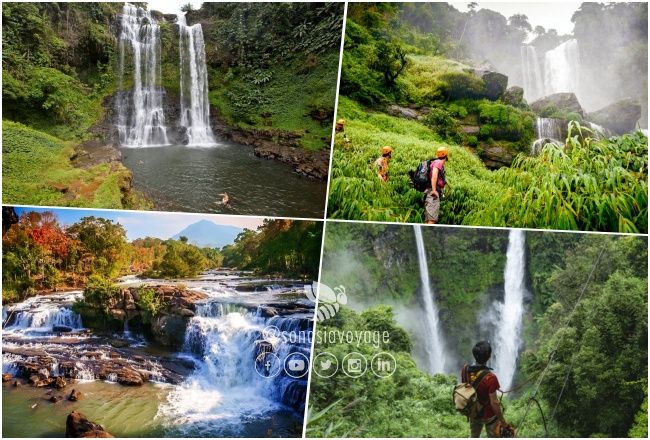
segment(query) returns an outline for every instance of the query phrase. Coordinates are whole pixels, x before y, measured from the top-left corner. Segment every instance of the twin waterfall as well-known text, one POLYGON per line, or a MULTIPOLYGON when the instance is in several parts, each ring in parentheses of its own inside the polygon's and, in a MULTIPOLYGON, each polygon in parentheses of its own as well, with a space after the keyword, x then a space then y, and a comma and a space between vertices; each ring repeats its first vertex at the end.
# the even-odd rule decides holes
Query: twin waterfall
POLYGON ((548 51, 543 55, 543 59, 538 55, 535 46, 525 45, 521 47, 523 85, 526 101, 531 102, 554 93, 567 92, 573 92, 578 96, 580 64, 578 45, 577 40, 571 39, 562 43, 553 49, 548 51))
POLYGON ((505 281, 503 302, 496 304, 499 315, 493 346, 494 369, 498 377, 503 390, 510 389, 516 370, 518 357, 522 344, 522 329, 524 309, 524 300, 526 292, 525 285, 525 234, 522 230, 511 229, 509 235, 509 242, 507 252, 507 258, 504 276, 505 281))
MULTIPOLYGON (((169 128, 166 124, 163 106, 165 91, 161 84, 161 50, 160 27, 158 23, 148 10, 126 3, 123 8, 119 49, 120 56, 119 61, 120 90, 124 87, 132 74, 132 84, 131 91, 119 93, 117 101, 119 144, 126 147, 149 147, 170 145, 169 128)), ((179 30, 180 103, 181 115, 177 125, 185 135, 189 146, 207 146, 214 145, 215 141, 209 122, 209 111, 207 77, 204 43, 201 25, 187 26, 184 14, 178 14, 177 23, 179 30)))
POLYGON ((133 82, 131 94, 120 93, 117 100, 119 141, 122 146, 135 147, 168 145, 167 129, 162 105, 163 97, 163 90, 159 85, 161 73, 160 58, 161 54, 160 35, 160 27, 148 11, 127 3, 123 8, 119 46, 120 90, 124 86, 125 78, 125 66, 127 52, 131 55, 133 82))
POLYGON ((444 343, 439 321, 439 312, 436 304, 434 300, 434 294, 431 289, 430 284, 426 253, 420 225, 415 225, 414 230, 418 255, 418 259, 421 284, 421 296, 423 301, 425 317, 425 326, 426 334, 424 335, 425 347, 424 347, 427 357, 427 371, 432 374, 445 372, 445 352, 444 343))
MULTIPOLYGON (((522 347, 523 316, 525 312, 524 302, 527 294, 525 284, 525 232, 513 229, 509 233, 509 237, 504 274, 504 296, 502 301, 496 299, 490 306, 490 311, 481 313, 484 317, 489 316, 492 330, 488 332, 493 349, 491 364, 500 381, 503 390, 509 389, 515 376, 519 354, 522 347)), ((432 374, 456 372, 453 367, 454 362, 447 355, 445 340, 434 293, 430 287, 429 273, 421 226, 415 225, 414 230, 418 259, 424 320, 421 331, 422 351, 421 359, 425 370, 432 374)), ((464 360, 471 353, 459 353, 464 360)), ((485 336, 476 335, 481 339, 489 339, 485 336)))
POLYGON ((205 146, 214 145, 215 141, 209 121, 208 81, 202 28, 199 23, 192 26, 187 26, 184 12, 176 15, 179 28, 180 78, 181 126, 187 128, 188 145, 205 146))

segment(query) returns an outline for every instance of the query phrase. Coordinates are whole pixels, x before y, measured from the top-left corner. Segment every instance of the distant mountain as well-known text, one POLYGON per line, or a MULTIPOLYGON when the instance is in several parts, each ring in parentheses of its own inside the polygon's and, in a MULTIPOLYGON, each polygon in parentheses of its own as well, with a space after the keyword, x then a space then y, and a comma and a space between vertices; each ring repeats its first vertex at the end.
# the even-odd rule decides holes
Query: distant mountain
POLYGON ((187 237, 189 242, 200 247, 221 247, 233 243, 238 234, 244 230, 234 226, 220 225, 207 220, 201 220, 190 225, 172 237, 172 239, 178 239, 182 236, 187 237))

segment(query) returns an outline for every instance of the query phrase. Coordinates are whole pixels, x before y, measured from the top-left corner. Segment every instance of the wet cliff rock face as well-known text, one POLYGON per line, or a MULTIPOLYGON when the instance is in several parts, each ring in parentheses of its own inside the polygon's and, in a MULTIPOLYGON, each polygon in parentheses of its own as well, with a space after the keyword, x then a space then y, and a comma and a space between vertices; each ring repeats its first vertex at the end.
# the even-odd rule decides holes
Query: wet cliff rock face
POLYGON ((556 93, 540 99, 530 104, 531 109, 536 113, 542 115, 545 110, 554 109, 562 112, 575 113, 585 117, 585 112, 574 93, 556 93))
POLYGON ((629 99, 616 102, 587 115, 587 119, 600 125, 611 131, 615 134, 620 135, 634 131, 639 120, 642 114, 642 106, 634 100, 629 99))

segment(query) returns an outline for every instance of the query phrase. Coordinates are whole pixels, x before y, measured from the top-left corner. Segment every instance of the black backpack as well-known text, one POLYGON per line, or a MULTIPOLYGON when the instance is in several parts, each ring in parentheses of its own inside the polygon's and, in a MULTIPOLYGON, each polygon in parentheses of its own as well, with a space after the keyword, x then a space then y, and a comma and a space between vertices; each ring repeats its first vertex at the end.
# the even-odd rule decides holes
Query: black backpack
MULTIPOLYGON (((408 173, 410 177, 414 188, 419 191, 424 191, 431 187, 431 175, 430 171, 431 167, 431 163, 437 159, 429 159, 421 162, 415 170, 408 173)), ((444 168, 440 170, 439 177, 446 183, 445 172, 444 168)))

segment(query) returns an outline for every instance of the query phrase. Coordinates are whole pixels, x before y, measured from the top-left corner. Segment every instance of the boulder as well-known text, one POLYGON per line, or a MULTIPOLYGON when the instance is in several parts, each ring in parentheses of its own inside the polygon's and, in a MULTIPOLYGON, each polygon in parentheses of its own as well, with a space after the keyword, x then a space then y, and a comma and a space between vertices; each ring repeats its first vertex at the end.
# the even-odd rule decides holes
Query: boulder
POLYGON ((102 426, 96 423, 91 422, 81 413, 74 411, 67 416, 65 438, 112 438, 113 436, 106 432, 102 426))
POLYGON ((461 125, 461 131, 466 134, 469 135, 478 135, 480 132, 480 126, 476 125, 461 125))
POLYGON ((417 119, 419 115, 416 110, 396 105, 389 105, 387 108, 387 113, 393 116, 401 117, 409 119, 417 119))
POLYGON ((587 115, 587 119, 609 130, 615 134, 620 135, 634 131, 637 123, 642 113, 642 107, 638 102, 631 99, 626 99, 609 105, 594 112, 587 115))
POLYGON ((551 107, 556 110, 563 113, 576 113, 584 117, 585 113, 576 96, 574 93, 566 92, 568 93, 556 93, 540 99, 530 104, 531 109, 540 116, 547 110, 550 110, 551 107))
POLYGON ((13 376, 11 373, 3 373, 2 376, 2 382, 8 382, 12 380, 13 376))
POLYGON ((166 346, 181 348, 184 342, 185 332, 189 318, 184 316, 167 314, 161 314, 153 318, 151 325, 151 330, 154 337, 158 342, 166 346))
POLYGON ((494 70, 478 68, 473 70, 473 73, 479 77, 484 81, 486 88, 486 97, 491 100, 496 100, 503 96, 507 88, 508 80, 507 76, 494 70))
POLYGON ((135 370, 131 368, 121 368, 117 373, 117 382, 123 385, 130 386, 139 386, 143 385, 144 381, 140 373, 135 370))
POLYGON ((514 156, 512 152, 503 146, 496 145, 492 146, 485 147, 481 155, 481 157, 486 166, 491 169, 496 169, 500 168, 504 166, 511 166, 514 156))
POLYGON ((51 382, 51 386, 54 388, 60 389, 64 388, 67 384, 64 378, 60 376, 58 376, 51 382))
POLYGON ((48 400, 52 403, 56 403, 62 400, 63 399, 62 396, 56 395, 52 395, 48 400))
POLYGON ((501 98, 504 103, 511 105, 515 107, 520 107, 518 108, 526 107, 526 102, 524 99, 524 88, 517 86, 512 86, 506 90, 501 98))
POLYGON ((83 394, 75 389, 73 389, 68 397, 68 400, 71 401, 77 401, 81 399, 83 394))

